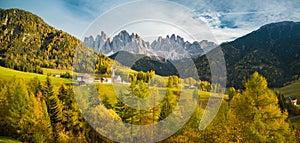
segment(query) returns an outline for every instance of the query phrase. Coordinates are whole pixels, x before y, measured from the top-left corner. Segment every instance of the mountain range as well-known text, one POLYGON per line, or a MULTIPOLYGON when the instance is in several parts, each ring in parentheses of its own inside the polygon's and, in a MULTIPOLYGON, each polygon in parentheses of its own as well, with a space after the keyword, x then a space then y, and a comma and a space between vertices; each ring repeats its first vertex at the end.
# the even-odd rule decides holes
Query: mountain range
POLYGON ((167 35, 165 38, 159 37, 151 43, 144 41, 139 35, 134 33, 130 34, 124 30, 118 34, 113 37, 108 37, 102 30, 101 34, 97 35, 95 39, 93 36, 85 37, 84 42, 87 46, 108 56, 110 56, 120 51, 125 51, 130 52, 136 54, 142 54, 153 57, 162 58, 169 60, 179 60, 185 58, 195 57, 200 56, 204 54, 213 48, 217 47, 217 44, 204 40, 199 42, 195 41, 191 43, 183 38, 177 35, 173 34, 171 36, 167 35))

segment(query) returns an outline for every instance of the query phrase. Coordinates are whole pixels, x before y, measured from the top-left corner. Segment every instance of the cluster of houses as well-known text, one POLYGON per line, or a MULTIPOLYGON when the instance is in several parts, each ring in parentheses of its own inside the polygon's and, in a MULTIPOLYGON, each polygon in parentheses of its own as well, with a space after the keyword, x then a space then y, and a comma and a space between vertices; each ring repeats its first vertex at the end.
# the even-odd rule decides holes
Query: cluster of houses
MULTIPOLYGON (((80 74, 75 77, 75 80, 73 77, 73 80, 77 81, 79 85, 84 85, 94 83, 98 83, 109 84, 113 83, 124 84, 129 84, 129 83, 123 80, 122 79, 120 75, 115 75, 115 69, 113 69, 112 71, 112 75, 109 79, 109 77, 96 77, 96 78, 88 74, 80 74)), ((61 74, 55 73, 50 73, 49 75, 53 77, 57 77, 58 78, 62 77, 61 74)))
POLYGON ((99 83, 108 84, 115 83, 119 83, 121 84, 126 83, 126 82, 122 80, 121 76, 117 75, 119 76, 111 77, 112 78, 102 77, 101 78, 99 77, 94 78, 88 75, 78 75, 75 80, 80 84, 78 85, 83 85, 93 83, 99 83))
POLYGON ((97 77, 95 78, 87 74, 83 75, 77 75, 75 79, 78 83, 79 85, 83 85, 87 84, 96 83, 111 84, 112 83, 125 84, 129 84, 129 83, 123 80, 122 79, 120 75, 115 75, 115 74, 114 70, 113 70, 111 78, 105 77, 97 77))

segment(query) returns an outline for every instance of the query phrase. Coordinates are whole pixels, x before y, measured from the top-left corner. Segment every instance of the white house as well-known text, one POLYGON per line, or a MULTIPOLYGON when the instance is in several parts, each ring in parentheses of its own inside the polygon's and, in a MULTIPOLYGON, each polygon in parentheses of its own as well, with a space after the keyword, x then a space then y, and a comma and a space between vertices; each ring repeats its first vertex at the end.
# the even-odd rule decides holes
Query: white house
POLYGON ((86 75, 88 76, 79 75, 81 76, 76 76, 76 79, 75 80, 81 83, 82 85, 82 83, 86 84, 93 83, 94 82, 94 78, 91 78, 93 77, 86 75))
POLYGON ((287 98, 286 99, 286 103, 292 102, 291 103, 293 104, 291 105, 297 106, 297 100, 298 99, 289 97, 287 98))
POLYGON ((83 81, 83 76, 76 76, 76 81, 83 81))

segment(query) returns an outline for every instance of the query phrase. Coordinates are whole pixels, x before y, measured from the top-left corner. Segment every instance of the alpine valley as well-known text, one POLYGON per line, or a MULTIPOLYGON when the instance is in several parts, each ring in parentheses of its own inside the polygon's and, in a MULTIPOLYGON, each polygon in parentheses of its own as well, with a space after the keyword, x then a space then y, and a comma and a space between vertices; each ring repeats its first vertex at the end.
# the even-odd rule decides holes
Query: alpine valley
POLYGON ((120 60, 118 61, 127 66, 132 66, 131 69, 145 71, 154 70, 157 74, 166 76, 171 75, 178 75, 176 68, 172 65, 170 61, 184 60, 186 58, 192 58, 194 61, 201 79, 206 80, 210 80, 210 73, 209 64, 205 54, 213 52, 216 47, 221 48, 224 53, 228 75, 228 86, 240 87, 243 80, 248 78, 255 71, 257 71, 266 77, 271 87, 280 87, 290 81, 297 79, 300 74, 300 23, 298 22, 284 21, 286 22, 273 23, 262 26, 261 28, 235 40, 230 42, 226 42, 219 45, 205 40, 199 42, 195 41, 191 43, 178 36, 172 35, 165 38, 160 37, 151 43, 144 41, 141 37, 136 34, 130 34, 126 31, 122 31, 117 35, 111 38, 109 37, 103 32, 99 35, 97 35, 95 39, 91 36, 84 39, 84 43, 88 46, 114 59, 120 51, 129 60, 120 60), (133 65, 127 65, 131 59, 140 59, 133 65))

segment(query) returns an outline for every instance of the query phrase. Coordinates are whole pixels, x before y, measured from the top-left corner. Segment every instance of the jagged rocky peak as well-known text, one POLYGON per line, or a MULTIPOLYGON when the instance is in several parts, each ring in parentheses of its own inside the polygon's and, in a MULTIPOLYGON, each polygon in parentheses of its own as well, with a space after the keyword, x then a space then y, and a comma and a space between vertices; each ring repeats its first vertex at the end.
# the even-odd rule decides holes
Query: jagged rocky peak
POLYGON ((127 31, 124 30, 122 31, 117 35, 113 38, 113 40, 115 39, 119 39, 118 38, 125 41, 126 42, 130 42, 132 40, 131 37, 127 31))
POLYGON ((98 35, 96 39, 92 42, 92 38, 87 38, 85 39, 85 43, 92 48, 97 51, 99 51, 107 55, 110 55, 116 53, 114 52, 123 51, 129 51, 135 53, 144 54, 145 48, 146 50, 149 46, 149 44, 148 42, 144 42, 142 38, 137 34, 132 33, 131 36, 128 32, 124 30, 120 32, 112 38, 110 38, 103 32, 102 31, 100 36, 98 35))
POLYGON ((167 35, 166 38, 162 38, 160 35, 157 39, 158 40, 154 40, 151 45, 154 46, 156 45, 154 44, 160 44, 164 42, 167 42, 167 44, 175 44, 180 43, 180 46, 183 42, 184 44, 184 39, 182 38, 178 35, 177 36, 174 34, 170 35, 172 36, 167 35))
POLYGON ((170 38, 169 37, 169 35, 167 35, 167 38, 170 39, 170 41, 174 41, 180 43, 184 43, 185 42, 184 39, 185 38, 183 38, 178 35, 172 34, 170 38))
POLYGON ((90 37, 85 37, 84 40, 84 42, 88 47, 93 48, 94 46, 94 40, 93 36, 88 36, 90 37))
POLYGON ((184 38, 183 38, 178 35, 177 36, 177 41, 181 43, 184 43, 184 38))
POLYGON ((176 39, 175 34, 172 34, 170 39, 175 41, 176 39))
POLYGON ((102 30, 100 35, 97 35, 98 39, 100 39, 107 40, 108 38, 108 37, 102 30))

